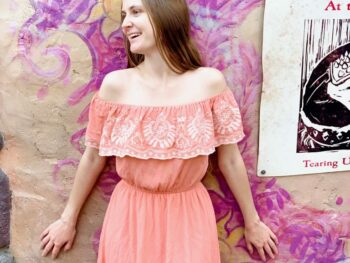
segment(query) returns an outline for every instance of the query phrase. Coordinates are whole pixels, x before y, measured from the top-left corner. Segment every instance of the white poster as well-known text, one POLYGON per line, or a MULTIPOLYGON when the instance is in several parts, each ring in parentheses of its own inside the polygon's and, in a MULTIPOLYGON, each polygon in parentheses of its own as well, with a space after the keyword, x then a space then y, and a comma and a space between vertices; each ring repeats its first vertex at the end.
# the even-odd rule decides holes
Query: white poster
POLYGON ((264 26, 263 57, 263 73, 264 77, 261 104, 260 117, 258 176, 276 176, 330 172, 350 170, 350 1, 296 0, 266 0, 264 26))

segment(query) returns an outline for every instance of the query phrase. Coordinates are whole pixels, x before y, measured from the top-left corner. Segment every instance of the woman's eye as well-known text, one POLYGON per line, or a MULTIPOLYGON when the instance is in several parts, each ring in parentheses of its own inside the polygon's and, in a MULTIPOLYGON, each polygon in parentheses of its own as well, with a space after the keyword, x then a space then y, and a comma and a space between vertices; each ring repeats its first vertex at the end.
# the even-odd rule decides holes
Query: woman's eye
POLYGON ((131 13, 135 14, 139 14, 140 12, 140 10, 133 10, 133 12, 131 13))

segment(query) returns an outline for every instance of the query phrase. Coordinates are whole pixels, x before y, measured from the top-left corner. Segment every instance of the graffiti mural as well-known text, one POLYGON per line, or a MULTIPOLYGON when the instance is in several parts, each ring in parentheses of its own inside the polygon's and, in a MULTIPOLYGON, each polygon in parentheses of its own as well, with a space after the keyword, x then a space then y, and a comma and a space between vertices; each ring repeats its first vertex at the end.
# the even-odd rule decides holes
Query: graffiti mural
MULTIPOLYGON (((260 215, 279 237, 279 256, 275 262, 340 262, 349 259, 350 214, 345 212, 319 210, 296 203, 292 194, 279 185, 278 179, 261 179, 256 176, 258 125, 258 108, 260 100, 262 77, 261 56, 251 43, 237 39, 235 35, 242 23, 252 11, 262 7, 262 0, 188 0, 191 10, 192 34, 202 54, 206 65, 220 69, 224 72, 240 106, 244 125, 245 139, 239 144, 248 172, 256 205, 260 215)), ((126 56, 124 51, 119 18, 120 0, 27 0, 33 12, 18 30, 18 54, 14 59, 21 60, 30 76, 35 76, 42 84, 35 92, 36 99, 43 101, 49 99, 51 88, 69 86, 78 74, 79 69, 73 67, 71 58, 76 49, 86 49, 91 61, 91 73, 86 82, 78 87, 65 98, 69 108, 86 103, 93 93, 98 90, 103 78, 108 72, 126 67, 126 56), (46 58, 53 65, 49 71, 44 69, 36 62, 38 56, 46 58)), ((215 210, 219 232, 220 246, 223 262, 259 262, 257 254, 249 255, 243 239, 243 221, 238 206, 216 164, 215 153, 211 158, 211 165, 204 182, 209 191, 215 210)), ((67 197, 67 191, 62 182, 61 171, 65 166, 76 167, 80 160, 68 154, 65 159, 57 161, 52 167, 52 178, 57 193, 64 201, 67 197)), ((119 178, 115 171, 114 160, 110 159, 98 183, 98 187, 103 197, 107 202, 119 178)), ((88 106, 86 104, 76 120, 71 120, 81 127, 70 134, 70 143, 77 153, 83 154, 83 142, 88 115, 88 106)), ((91 237, 92 249, 97 249, 100 229, 96 229, 91 237)), ((346 205, 341 196, 337 200, 338 207, 346 205)))

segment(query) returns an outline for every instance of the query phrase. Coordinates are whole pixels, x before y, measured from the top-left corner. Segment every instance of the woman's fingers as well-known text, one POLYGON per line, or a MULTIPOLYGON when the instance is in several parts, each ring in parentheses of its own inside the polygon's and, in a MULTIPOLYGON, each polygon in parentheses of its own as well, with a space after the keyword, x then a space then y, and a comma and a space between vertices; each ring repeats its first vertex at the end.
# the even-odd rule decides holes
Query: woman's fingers
POLYGON ((49 232, 49 227, 48 227, 41 233, 40 237, 41 241, 49 232))
POLYGON ((274 254, 277 255, 278 253, 278 249, 274 241, 275 240, 269 240, 268 243, 274 254))
POLYGON ((274 259, 278 253, 277 244, 278 246, 278 240, 275 234, 262 222, 255 226, 245 230, 245 236, 248 250, 251 255, 253 251, 253 246, 256 248, 261 260, 266 261, 267 256, 274 259))
POLYGON ((54 245, 53 241, 50 240, 45 247, 42 253, 42 256, 46 256, 52 249, 54 245))
POLYGON ((66 251, 70 249, 71 247, 76 233, 75 226, 62 223, 61 219, 54 222, 48 228, 44 230, 40 237, 41 237, 41 242, 42 256, 46 256, 51 253, 53 259, 57 258, 59 254, 60 254, 62 250, 66 251))
POLYGON ((277 243, 278 245, 278 239, 276 235, 271 231, 270 232, 270 236, 276 245, 277 243))
POLYGON ((71 249, 73 241, 69 241, 69 243, 68 241, 64 247, 64 251, 69 251, 67 250, 71 249))
POLYGON ((259 247, 261 248, 257 248, 258 253, 260 257, 263 261, 267 261, 266 260, 264 249, 263 247, 259 247))
POLYGON ((55 259, 57 257, 62 246, 63 245, 59 245, 55 244, 54 245, 52 252, 52 258, 55 259))
POLYGON ((253 247, 251 243, 247 243, 247 247, 250 254, 253 254, 253 247))
POLYGON ((40 249, 43 249, 49 241, 50 239, 50 237, 49 236, 45 236, 42 240, 41 242, 40 249))
POLYGON ((273 253, 271 248, 270 247, 269 243, 265 243, 264 245, 264 249, 267 254, 268 254, 270 258, 274 259, 275 258, 274 253, 273 253))

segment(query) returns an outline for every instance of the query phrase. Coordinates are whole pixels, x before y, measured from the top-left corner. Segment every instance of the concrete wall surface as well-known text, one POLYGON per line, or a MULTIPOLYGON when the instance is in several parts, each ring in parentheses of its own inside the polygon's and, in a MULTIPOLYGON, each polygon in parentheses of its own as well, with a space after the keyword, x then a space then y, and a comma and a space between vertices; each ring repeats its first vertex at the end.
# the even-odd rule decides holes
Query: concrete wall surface
MULTIPOLYGON (((12 194, 11 229, 10 250, 18 263, 54 262, 49 258, 41 258, 39 235, 45 227, 58 218, 64 207, 74 178, 74 173, 84 148, 83 143, 88 114, 88 106, 93 93, 98 90, 105 73, 126 67, 119 17, 121 0, 0 0, 0 132, 4 134, 5 144, 0 154, 0 167, 9 178, 12 194)), ((262 78, 261 57, 262 27, 264 4, 262 0, 188 0, 191 11, 192 33, 207 65, 221 69, 226 77, 228 84, 233 90, 241 110, 246 137, 239 145, 248 170, 255 202, 261 217, 279 237, 279 256, 274 262, 350 262, 350 187, 349 172, 274 178, 258 178, 256 172, 259 108, 262 78)), ((216 213, 222 262, 259 262, 257 254, 250 256, 244 244, 242 217, 236 203, 212 156, 213 163, 204 181, 210 193, 216 213)), ((118 179, 112 159, 104 171, 96 187, 83 210, 79 221, 77 238, 72 250, 61 255, 55 262, 96 262, 96 252, 99 234, 108 199, 118 179)))

